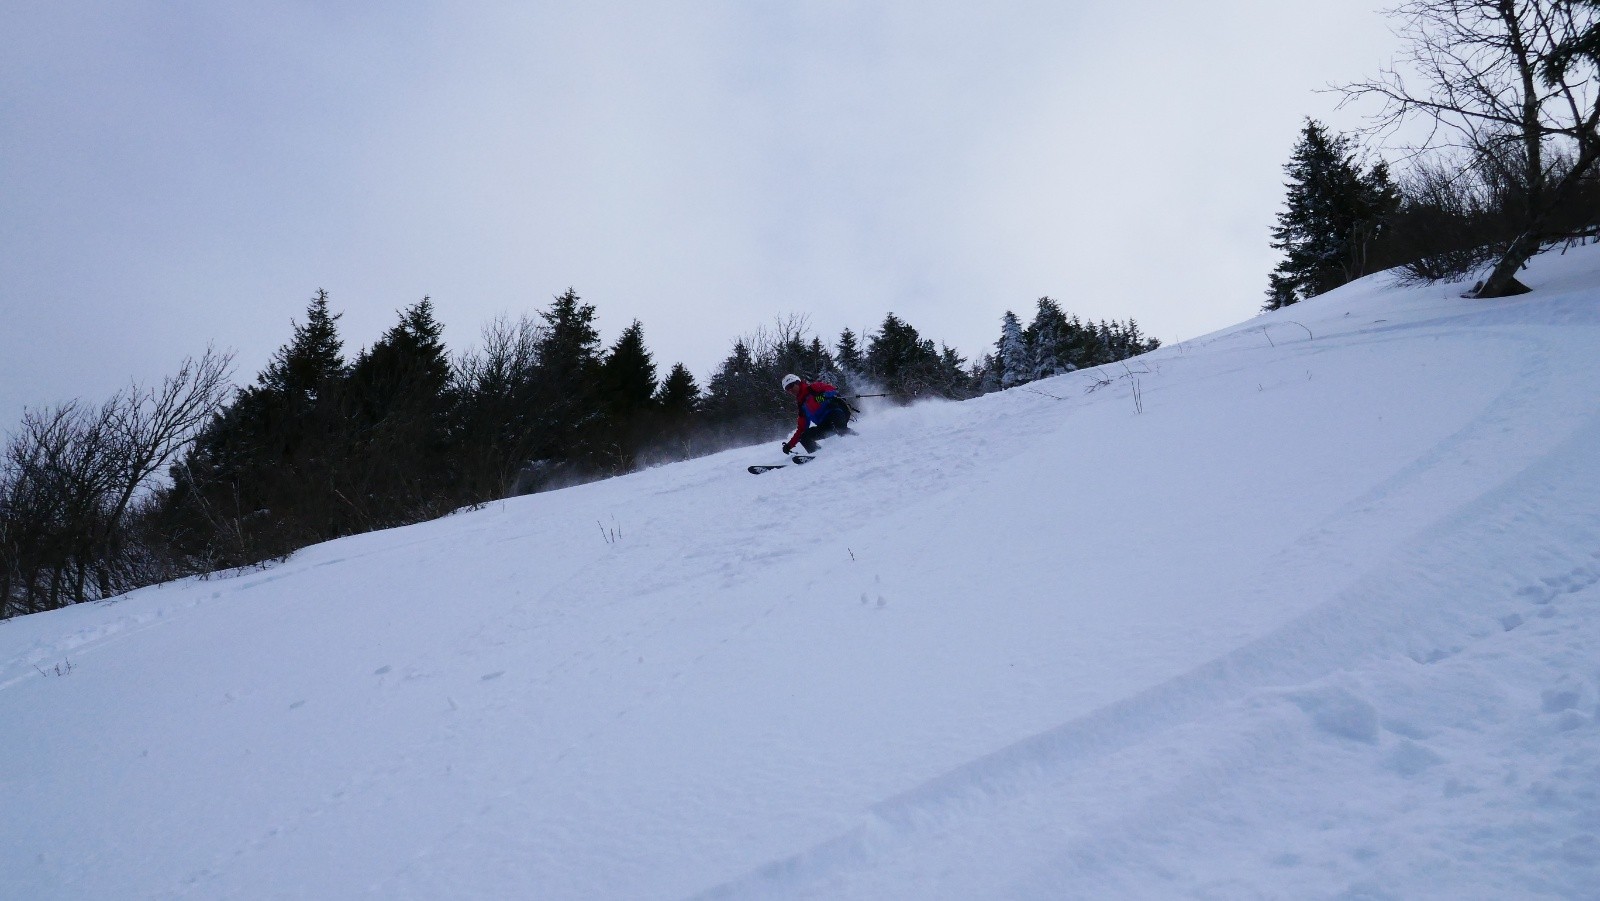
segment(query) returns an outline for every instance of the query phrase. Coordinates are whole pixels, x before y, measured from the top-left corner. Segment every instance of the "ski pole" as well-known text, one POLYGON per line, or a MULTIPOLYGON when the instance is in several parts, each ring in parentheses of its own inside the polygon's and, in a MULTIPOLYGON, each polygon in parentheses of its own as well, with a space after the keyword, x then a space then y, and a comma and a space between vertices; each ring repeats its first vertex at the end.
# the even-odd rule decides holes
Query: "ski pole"
POLYGON ((845 397, 852 399, 870 398, 881 397, 886 397, 891 396, 887 393, 880 393, 876 394, 864 394, 850 395, 845 397))

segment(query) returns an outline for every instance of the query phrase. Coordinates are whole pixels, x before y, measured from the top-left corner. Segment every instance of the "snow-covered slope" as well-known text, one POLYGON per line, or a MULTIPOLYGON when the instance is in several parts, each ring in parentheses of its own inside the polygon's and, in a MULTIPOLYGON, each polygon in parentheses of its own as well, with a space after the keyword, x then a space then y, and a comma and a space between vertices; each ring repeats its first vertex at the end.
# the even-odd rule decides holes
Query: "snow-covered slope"
POLYGON ((0 890, 5 898, 1417 898, 1600 897, 1600 364, 1600 247, 1536 259, 1527 298, 1474 303, 1443 287, 1397 290, 1377 278, 1144 358, 967 402, 878 411, 811 464, 751 478, 743 466, 779 458, 774 443, 307 549, 268 570, 145 589, 123 599, 0 623, 0 890))

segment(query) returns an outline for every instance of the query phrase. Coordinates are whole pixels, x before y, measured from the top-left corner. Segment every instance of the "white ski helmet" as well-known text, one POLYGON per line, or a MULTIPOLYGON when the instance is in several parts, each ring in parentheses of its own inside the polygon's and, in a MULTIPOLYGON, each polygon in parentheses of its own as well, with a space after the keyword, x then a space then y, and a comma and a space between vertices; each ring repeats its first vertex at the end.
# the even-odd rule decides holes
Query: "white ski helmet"
POLYGON ((782 389, 787 392, 795 384, 802 380, 796 375, 791 373, 783 376, 782 381, 782 389))

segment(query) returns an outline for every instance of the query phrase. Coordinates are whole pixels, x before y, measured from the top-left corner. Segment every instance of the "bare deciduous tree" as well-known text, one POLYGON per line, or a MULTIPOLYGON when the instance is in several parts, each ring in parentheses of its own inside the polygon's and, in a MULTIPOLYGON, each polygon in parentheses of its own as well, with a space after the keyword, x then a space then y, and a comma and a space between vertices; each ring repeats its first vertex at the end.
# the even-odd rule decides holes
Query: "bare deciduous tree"
POLYGON ((455 359, 451 380, 457 393, 451 427, 459 476, 456 503, 477 503, 511 494, 520 469, 528 463, 536 433, 531 400, 540 362, 539 349, 547 333, 543 323, 526 314, 515 320, 499 315, 482 328, 481 347, 455 359))
POLYGON ((200 358, 185 358, 177 374, 165 378, 158 389, 145 389, 136 385, 116 397, 108 406, 111 432, 116 440, 116 478, 107 498, 107 511, 94 538, 93 555, 99 562, 97 574, 101 596, 113 593, 111 566, 121 555, 119 541, 131 505, 140 492, 148 488, 153 477, 169 465, 220 407, 230 389, 231 354, 219 354, 209 347, 200 358))
POLYGON ((1573 0, 1413 0, 1392 11, 1401 22, 1396 32, 1408 45, 1400 65, 1385 70, 1375 79, 1342 87, 1347 99, 1378 98, 1384 105, 1373 121, 1375 130, 1390 130, 1407 120, 1422 119, 1433 126, 1421 149, 1463 148, 1502 167, 1516 190, 1517 233, 1490 273, 1469 296, 1492 299, 1528 291, 1514 276, 1531 255, 1564 235, 1553 229, 1553 214, 1575 194, 1600 157, 1600 78, 1595 55, 1582 50, 1593 35, 1600 6, 1573 0))
POLYGON ((220 406, 228 388, 229 356, 208 350, 200 358, 185 360, 179 372, 151 391, 135 385, 94 410, 73 402, 45 411, 27 410, 0 463, 0 617, 45 610, 126 591, 153 572, 147 550, 127 547, 128 521, 137 500, 220 406))
POLYGON ((102 499, 115 480, 113 441, 108 424, 111 404, 92 412, 73 402, 45 411, 26 410, 19 428, 7 447, 0 483, 0 555, 6 616, 56 608, 82 598, 88 572, 88 561, 82 552, 86 536, 97 530, 103 509, 102 499))

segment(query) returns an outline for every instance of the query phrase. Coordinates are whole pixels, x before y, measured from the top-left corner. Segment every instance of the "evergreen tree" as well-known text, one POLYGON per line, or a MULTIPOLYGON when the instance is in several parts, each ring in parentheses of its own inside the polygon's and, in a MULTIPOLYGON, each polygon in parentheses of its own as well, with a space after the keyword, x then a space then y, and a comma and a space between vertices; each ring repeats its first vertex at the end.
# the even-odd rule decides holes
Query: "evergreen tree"
POLYGON ((342 354, 342 341, 337 332, 337 321, 342 315, 329 312, 327 291, 319 289, 308 306, 306 324, 293 324, 293 338, 274 354, 265 370, 257 377, 260 388, 298 404, 313 403, 345 375, 345 361, 342 354))
POLYGON ((447 415, 451 370, 442 338, 443 326, 435 319, 430 298, 425 298, 400 313, 400 321, 358 357, 351 369, 345 393, 346 427, 327 451, 343 455, 331 479, 345 508, 359 516, 362 528, 394 526, 429 518, 451 508, 446 488, 451 476, 446 459, 447 415))
POLYGON ((866 368, 865 360, 859 347, 857 337, 851 329, 844 328, 837 341, 834 358, 840 369, 846 376, 863 373, 866 368))
POLYGON ((820 339, 814 336, 805 349, 804 355, 805 365, 805 371, 816 378, 836 382, 840 381, 836 368, 834 359, 820 339))
POLYGON ((652 407, 657 385, 656 368, 652 356, 645 345, 641 323, 636 319, 620 336, 600 365, 600 389, 603 401, 609 411, 618 416, 632 416, 652 407))
POLYGON ((578 389, 592 376, 599 361, 600 340, 593 322, 596 312, 594 306, 583 302, 570 287, 555 299, 550 310, 540 313, 546 325, 538 346, 540 377, 566 394, 578 389))
POLYGON ((939 355, 939 371, 940 379, 935 389, 943 396, 950 398, 963 398, 972 396, 974 381, 973 374, 966 369, 966 360, 954 349, 941 343, 939 355))
POLYGON ((969 383, 976 394, 981 395, 1001 390, 999 362, 995 353, 988 353, 979 361, 975 362, 969 371, 969 383))
POLYGON ((756 367, 763 371, 763 378, 774 385, 784 373, 793 373, 807 379, 817 379, 832 367, 832 360, 825 347, 816 338, 808 342, 793 322, 780 324, 780 333, 766 338, 756 350, 756 367))
POLYGON ((1002 318, 1002 332, 994 351, 974 372, 981 377, 978 381, 969 380, 972 390, 983 392, 1000 390, 1050 376, 1109 363, 1146 352, 1160 346, 1159 340, 1144 337, 1135 321, 1087 324, 1074 315, 1068 316, 1052 298, 1040 297, 1033 321, 1024 330, 1015 314, 1008 311, 1002 318))
POLYGON ((1404 191, 1393 181, 1387 161, 1380 159, 1361 178, 1361 204, 1354 233, 1354 250, 1350 278, 1354 279, 1392 265, 1391 261, 1379 259, 1378 248, 1384 244, 1393 225, 1394 217, 1404 202, 1404 191))
POLYGON ((649 416, 650 428, 648 442, 655 456, 671 459, 686 459, 696 455, 701 419, 699 412, 701 404, 700 388, 690 371, 681 363, 676 363, 661 382, 653 398, 654 412, 649 416))
POLYGON ((891 394, 902 400, 938 392, 943 379, 940 357, 931 340, 921 338, 916 329, 892 313, 887 314, 878 332, 869 338, 865 361, 867 374, 876 380, 891 394))
POLYGON ((749 346, 742 339, 737 341, 729 355, 718 366, 708 383, 703 403, 703 409, 707 416, 722 423, 730 423, 759 413, 773 406, 761 399, 772 392, 772 386, 757 385, 759 375, 757 365, 749 346))
POLYGON ((1023 334, 1032 366, 1029 381, 1047 378, 1079 368, 1081 351, 1077 341, 1077 330, 1052 298, 1045 296, 1039 298, 1034 318, 1023 334))
POLYGON ((338 501, 336 492, 349 461, 353 426, 340 407, 348 372, 337 327, 338 314, 330 312, 327 291, 319 290, 308 306, 305 324, 294 323, 292 338, 274 354, 253 385, 245 389, 199 433, 181 465, 175 469, 184 490, 173 494, 207 525, 194 530, 193 544, 175 545, 182 552, 223 565, 241 565, 285 553, 305 544, 349 534, 358 527, 348 506, 338 501))
POLYGON ((1576 21, 1586 24, 1565 40, 1557 44, 1543 61, 1540 73, 1548 86, 1567 79, 1569 70, 1585 61, 1592 67, 1600 68, 1600 0, 1572 0, 1571 7, 1580 11, 1576 21), (1591 10, 1586 20, 1583 16, 1581 10, 1584 6, 1591 10))
POLYGON ((1014 313, 1008 310, 1003 316, 1001 337, 996 343, 996 351, 991 369, 995 371, 997 378, 996 388, 1003 389, 1026 383, 1032 379, 1033 363, 1020 321, 1014 313))
POLYGON ((635 319, 622 333, 598 366, 597 389, 598 401, 605 414, 603 422, 594 429, 599 462, 613 471, 626 471, 636 464, 638 450, 653 438, 657 424, 654 407, 657 382, 655 364, 644 342, 642 324, 635 319))
POLYGON ((1114 334, 1110 323, 1102 319, 1093 328, 1093 332, 1095 351, 1094 366, 1118 360, 1114 350, 1114 334))
POLYGON ((550 309, 540 314, 545 323, 537 348, 538 365, 532 400, 542 431, 533 443, 534 458, 562 462, 584 461, 595 452, 593 428, 600 426, 600 413, 594 385, 600 362, 600 340, 594 324, 595 307, 584 302, 570 287, 555 299, 550 309))
POLYGON ((701 394, 700 389, 692 373, 681 363, 676 363, 656 393, 655 402, 669 418, 685 418, 698 412, 701 404, 701 394))
POLYGON ((1399 194, 1389 178, 1387 166, 1381 161, 1365 174, 1360 170, 1349 138, 1328 132, 1322 124, 1309 118, 1284 170, 1289 179, 1285 207, 1278 215, 1271 246, 1286 256, 1270 276, 1265 309, 1276 309, 1325 292, 1368 273, 1372 251, 1399 202, 1399 194))
POLYGON ((350 394, 359 414, 371 422, 377 422, 397 411, 434 415, 440 411, 450 379, 451 370, 442 336, 443 326, 435 319, 430 298, 424 298, 400 314, 400 321, 392 327, 369 349, 360 354, 350 371, 350 394))
POLYGON ((1119 332, 1117 345, 1115 349, 1119 355, 1119 359, 1137 355, 1144 352, 1146 348, 1146 342, 1135 320, 1130 317, 1125 325, 1119 332))

